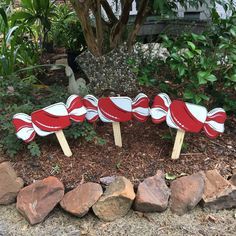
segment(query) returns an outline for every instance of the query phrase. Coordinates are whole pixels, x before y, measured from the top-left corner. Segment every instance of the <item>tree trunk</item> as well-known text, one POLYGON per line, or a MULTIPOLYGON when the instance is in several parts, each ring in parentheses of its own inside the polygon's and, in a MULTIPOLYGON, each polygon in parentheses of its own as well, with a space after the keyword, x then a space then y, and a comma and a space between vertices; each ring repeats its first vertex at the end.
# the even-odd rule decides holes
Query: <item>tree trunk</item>
POLYGON ((101 0, 101 2, 103 9, 104 9, 109 20, 112 25, 116 24, 118 21, 118 20, 113 12, 111 7, 107 1, 105 0, 101 0))
MULTIPOLYGON (((97 56, 101 56, 105 51, 105 47, 109 49, 113 49, 117 47, 123 41, 124 32, 128 23, 130 11, 131 11, 133 0, 119 0, 122 9, 121 16, 117 19, 109 3, 105 0, 70 0, 71 3, 77 14, 80 21, 88 48, 93 55, 97 56), (91 11, 94 14, 96 26, 92 25, 90 19, 90 15, 91 11), (104 44, 105 39, 107 32, 109 35, 109 45, 104 44), (102 7, 105 12, 107 16, 107 19, 102 17, 102 7)), ((140 0, 139 8, 138 13, 136 17, 133 29, 128 38, 128 44, 129 48, 133 44, 142 24, 145 19, 145 16, 148 10, 148 6, 149 0, 140 0)))
POLYGON ((96 21, 96 33, 97 45, 99 52, 100 55, 104 54, 103 53, 103 26, 101 12, 101 2, 100 0, 96 0, 95 13, 94 13, 96 21))
POLYGON ((75 0, 70 0, 71 3, 76 12, 77 15, 80 21, 84 34, 85 39, 88 47, 91 53, 96 56, 101 56, 101 52, 102 50, 98 47, 95 35, 94 34, 93 29, 90 23, 89 14, 89 10, 93 2, 90 0, 79 0, 81 1, 75 0))
POLYGON ((148 8, 149 0, 141 0, 139 7, 137 16, 136 17, 133 30, 130 34, 128 40, 128 48, 130 49, 132 45, 133 45, 138 33, 146 18, 146 13, 147 13, 149 9, 148 8))
POLYGON ((129 15, 132 5, 133 0, 124 0, 123 4, 122 13, 118 22, 113 28, 111 32, 110 39, 110 46, 112 49, 117 47, 119 44, 121 40, 121 37, 123 33, 125 28, 127 25, 129 19, 129 15))

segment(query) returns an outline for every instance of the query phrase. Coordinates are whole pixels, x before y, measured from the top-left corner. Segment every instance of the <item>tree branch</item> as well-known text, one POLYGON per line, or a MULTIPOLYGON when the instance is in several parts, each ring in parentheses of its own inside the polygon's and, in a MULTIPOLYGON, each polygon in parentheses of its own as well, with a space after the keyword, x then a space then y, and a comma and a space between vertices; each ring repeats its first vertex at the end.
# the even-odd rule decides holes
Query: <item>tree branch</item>
POLYGON ((100 56, 101 54, 101 53, 98 47, 95 35, 94 34, 92 26, 90 23, 89 14, 89 10, 93 2, 90 0, 70 0, 71 3, 76 12, 77 15, 80 21, 84 34, 85 40, 86 38, 87 45, 92 54, 96 56, 100 56))
POLYGON ((95 18, 96 20, 96 30, 97 44, 99 51, 100 54, 102 55, 103 36, 103 28, 101 12, 101 3, 100 1, 102 0, 96 0, 95 18))
POLYGON ((107 1, 108 0, 101 0, 101 4, 106 13, 106 14, 109 19, 109 20, 112 24, 113 25, 117 23, 118 21, 118 20, 113 11, 111 7, 107 1))
POLYGON ((115 48, 119 43, 125 27, 126 26, 128 22, 129 16, 130 10, 131 12, 132 4, 133 0, 122 0, 124 1, 124 5, 122 9, 122 13, 118 22, 113 28, 111 34, 110 38, 110 42, 111 48, 115 48))
POLYGON ((139 4, 138 14, 137 15, 135 20, 133 29, 129 36, 128 41, 128 48, 130 49, 132 45, 133 45, 137 35, 142 25, 146 18, 146 15, 149 10, 148 3, 149 5, 149 0, 141 0, 139 4))

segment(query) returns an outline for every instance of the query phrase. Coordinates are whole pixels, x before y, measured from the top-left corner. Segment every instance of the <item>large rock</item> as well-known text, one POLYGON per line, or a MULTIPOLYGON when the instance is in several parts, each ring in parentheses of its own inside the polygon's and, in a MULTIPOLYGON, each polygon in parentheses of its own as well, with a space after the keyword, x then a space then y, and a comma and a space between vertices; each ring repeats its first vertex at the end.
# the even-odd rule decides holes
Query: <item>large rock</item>
POLYGON ((0 204, 5 204, 3 205, 9 204, 15 202, 16 198, 17 195, 21 188, 23 187, 24 183, 22 179, 18 177, 12 166, 9 162, 4 162, 0 164, 0 204))
POLYGON ((65 194, 61 202, 60 203, 61 207, 66 211, 72 214, 80 217, 84 216, 95 203, 96 203, 103 193, 102 186, 96 183, 86 183, 81 185, 69 192, 65 194))
POLYGON ((236 186, 236 168, 234 169, 233 170, 233 174, 230 180, 231 183, 235 186, 236 186))
POLYGON ((134 209, 138 211, 145 212, 159 212, 163 211, 167 208, 168 204, 168 200, 170 196, 170 190, 167 186, 165 182, 164 175, 162 171, 158 171, 156 175, 152 177, 146 178, 138 187, 138 188, 135 200, 134 209))
POLYGON ((122 217, 127 214, 132 204, 135 197, 135 193, 134 192, 132 183, 127 179, 124 177, 117 177, 107 188, 105 192, 102 196, 92 208, 95 214, 101 219, 105 221, 112 221, 118 218, 122 217))
POLYGON ((204 193, 202 198, 203 200, 203 206, 212 209, 216 210, 223 209, 231 208, 236 206, 236 186, 233 185, 228 181, 221 176, 217 170, 211 170, 205 172, 205 188, 204 193))
POLYGON ((178 215, 182 215, 186 213, 187 211, 191 210, 198 204, 202 197, 204 190, 204 178, 202 173, 197 173, 190 176, 185 176, 173 181, 171 184, 171 190, 170 207, 171 211, 177 214, 178 215))
POLYGON ((27 219, 29 223, 33 225, 43 221, 47 215, 51 212, 58 202, 60 202, 64 195, 64 186, 61 181, 54 177, 50 176, 50 177, 44 179, 36 182, 22 189, 19 193, 17 197, 17 204, 16 206, 18 211, 27 219))
POLYGON ((232 176, 230 180, 231 183, 235 186, 236 186, 236 174, 232 175, 232 176))

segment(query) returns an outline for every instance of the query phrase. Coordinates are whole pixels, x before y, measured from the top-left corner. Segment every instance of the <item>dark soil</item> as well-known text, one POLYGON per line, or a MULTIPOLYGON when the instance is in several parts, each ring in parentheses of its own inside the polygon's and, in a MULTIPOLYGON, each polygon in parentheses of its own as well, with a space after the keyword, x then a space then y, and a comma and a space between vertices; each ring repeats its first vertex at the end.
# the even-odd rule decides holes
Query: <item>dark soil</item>
MULTIPOLYGON (((134 121, 122 124, 122 128, 123 148, 115 147, 113 140, 112 125, 108 124, 98 123, 95 128, 98 135, 106 141, 106 144, 100 145, 95 142, 87 142, 83 140, 68 140, 73 153, 73 157, 67 157, 63 155, 59 145, 52 135, 43 139, 43 143, 41 144, 42 154, 40 158, 33 158, 26 152, 19 153, 15 158, 10 160, 21 177, 25 180, 26 184, 32 183, 35 179, 41 179, 50 175, 54 175, 61 179, 68 189, 72 188, 81 182, 92 181, 99 182, 99 178, 104 176, 121 175, 128 177, 133 183, 137 184, 146 177, 154 175, 159 168, 165 172, 177 175, 186 174, 191 174, 200 170, 218 169, 225 178, 229 178, 236 167, 236 136, 235 121, 232 117, 227 120, 225 133, 220 137, 214 140, 208 139, 203 133, 197 134, 186 134, 182 154, 178 160, 174 160, 170 159, 176 130, 170 130, 165 123, 158 125, 152 123, 150 119, 145 123, 139 123, 134 121)), ((10 159, 6 156, 5 159, 10 159)))

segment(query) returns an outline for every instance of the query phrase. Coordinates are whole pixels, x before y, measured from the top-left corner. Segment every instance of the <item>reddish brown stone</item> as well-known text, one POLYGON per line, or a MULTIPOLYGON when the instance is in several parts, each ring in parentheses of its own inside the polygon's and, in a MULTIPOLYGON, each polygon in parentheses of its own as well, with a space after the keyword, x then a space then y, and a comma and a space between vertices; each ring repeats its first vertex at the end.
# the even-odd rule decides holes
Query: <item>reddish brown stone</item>
POLYGON ((21 188, 23 187, 24 183, 22 179, 17 177, 17 175, 12 166, 9 162, 4 162, 0 164, 0 204, 7 205, 5 204, 10 204, 16 201, 16 197, 21 188))
POLYGON ((97 201, 101 196, 103 192, 102 189, 101 185, 94 183, 86 183, 81 185, 69 192, 65 194, 61 202, 60 203, 61 207, 66 211, 74 215, 81 217, 85 215, 89 210, 97 201))
POLYGON ((159 212, 163 211, 167 208, 168 204, 168 200, 170 196, 170 190, 167 186, 165 182, 164 175, 162 171, 158 171, 156 175, 152 177, 146 178, 138 187, 138 188, 135 200, 134 209, 138 211, 145 212, 159 212))
POLYGON ((45 218, 53 209, 57 204, 59 202, 60 202, 64 195, 64 186, 61 181, 54 177, 50 176, 50 177, 44 179, 36 182, 20 190, 20 191, 17 197, 17 204, 16 206, 18 211, 27 219, 29 223, 33 225, 42 222, 45 218))
POLYGON ((212 209, 217 210, 231 208, 236 206, 236 186, 232 185, 232 183, 231 183, 222 177, 217 170, 211 170, 205 172, 205 187, 203 197, 203 206, 212 209))
POLYGON ((234 184, 232 185, 236 186, 236 173, 234 174, 233 174, 230 180, 231 184, 234 184))
POLYGON ((134 192, 132 183, 127 179, 124 177, 117 177, 107 188, 105 192, 92 208, 95 214, 96 215, 101 219, 105 221, 112 221, 118 218, 125 216, 128 212, 131 207, 132 204, 135 197, 135 193, 134 192))
POLYGON ((187 211, 191 210, 198 204, 202 197, 204 190, 204 178, 202 173, 197 173, 190 176, 185 176, 173 181, 171 184, 171 190, 170 207, 171 211, 177 214, 178 215, 182 215, 186 213, 187 211))

